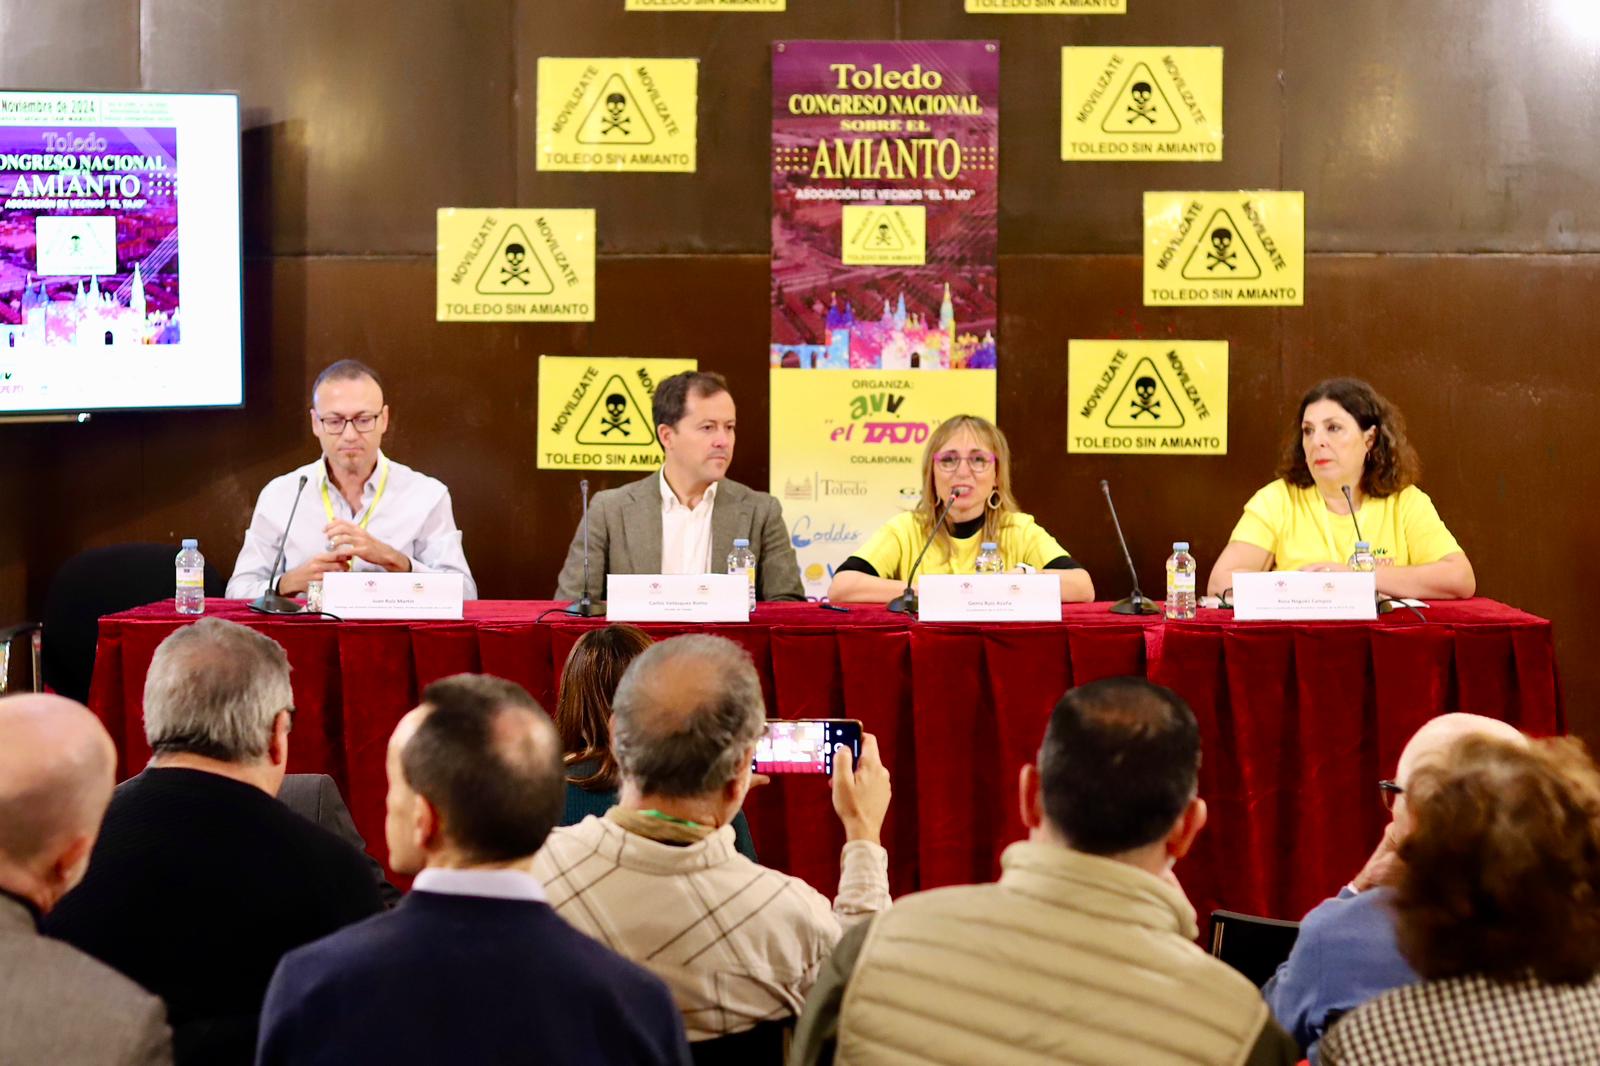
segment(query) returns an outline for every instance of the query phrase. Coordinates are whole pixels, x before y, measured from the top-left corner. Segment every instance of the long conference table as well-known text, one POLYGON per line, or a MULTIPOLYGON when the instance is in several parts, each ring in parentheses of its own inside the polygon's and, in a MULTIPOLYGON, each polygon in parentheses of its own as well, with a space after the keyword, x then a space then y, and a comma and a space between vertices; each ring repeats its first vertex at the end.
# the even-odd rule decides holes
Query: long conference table
MULTIPOLYGON (((1378 839, 1386 818, 1375 782, 1391 774, 1407 737, 1430 716, 1459 709, 1502 718, 1538 736, 1561 731, 1562 717, 1550 622, 1489 599, 1435 604, 1422 620, 1401 612, 1371 622, 1237 623, 1230 612, 1202 610, 1191 623, 1112 615, 1105 604, 1067 606, 1060 624, 935 624, 855 605, 844 614, 811 604, 761 604, 748 624, 645 625, 657 639, 692 631, 724 635, 748 649, 761 676, 769 717, 856 717, 877 737, 894 785, 885 836, 894 893, 993 879, 1003 847, 1023 836, 1017 801, 1017 770, 1033 759, 1053 704, 1068 687, 1108 676, 1141 675, 1173 688, 1195 709, 1203 734, 1202 792, 1210 822, 1177 872, 1202 916, 1215 906, 1293 919, 1350 879, 1378 839)), ((431 681, 460 672, 485 672, 517 681, 553 711, 561 668, 578 636, 604 621, 542 615, 557 604, 522 601, 472 601, 462 622, 346 622, 253 615, 241 601, 212 601, 206 614, 249 625, 281 643, 292 665, 296 718, 290 744, 289 770, 330 774, 338 781, 374 857, 384 859, 385 746, 392 727, 431 681)), ((169 601, 102 618, 91 703, 118 743, 121 777, 138 772, 150 755, 142 730, 143 679, 158 643, 192 618, 175 614, 169 601)), ((745 806, 762 862, 806 879, 830 897, 836 887, 842 834, 823 778, 788 776, 753 790, 745 806)))

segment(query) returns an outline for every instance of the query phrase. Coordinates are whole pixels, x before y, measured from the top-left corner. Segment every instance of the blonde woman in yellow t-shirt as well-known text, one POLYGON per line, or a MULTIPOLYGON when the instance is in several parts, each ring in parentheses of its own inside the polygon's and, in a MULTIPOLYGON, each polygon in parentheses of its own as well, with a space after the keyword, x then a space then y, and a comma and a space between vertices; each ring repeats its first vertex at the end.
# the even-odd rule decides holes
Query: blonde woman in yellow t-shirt
POLYGON ((886 603, 904 591, 907 574, 925 545, 929 547, 917 574, 973 574, 982 542, 996 542, 1005 568, 1059 572, 1062 602, 1089 602, 1095 597, 1092 582, 1088 574, 1031 515, 1020 512, 1012 494, 1009 446, 1003 433, 987 419, 963 414, 946 420, 931 435, 922 459, 922 498, 915 511, 899 514, 877 530, 858 551, 838 567, 827 592, 830 601, 886 603), (955 499, 937 530, 933 522, 939 501, 955 499))
POLYGON ((1232 586, 1234 573, 1274 570, 1344 571, 1355 548, 1357 524, 1377 559, 1376 588, 1381 595, 1435 600, 1471 597, 1475 591, 1475 576, 1468 558, 1440 518, 1430 498, 1415 484, 1419 469, 1418 457, 1407 439, 1400 411, 1364 381, 1341 377, 1320 382, 1307 393, 1299 405, 1298 438, 1287 443, 1278 467, 1278 479, 1255 493, 1210 574, 1207 591, 1216 596, 1232 586), (1343 492, 1348 486, 1355 503, 1355 522, 1343 492))

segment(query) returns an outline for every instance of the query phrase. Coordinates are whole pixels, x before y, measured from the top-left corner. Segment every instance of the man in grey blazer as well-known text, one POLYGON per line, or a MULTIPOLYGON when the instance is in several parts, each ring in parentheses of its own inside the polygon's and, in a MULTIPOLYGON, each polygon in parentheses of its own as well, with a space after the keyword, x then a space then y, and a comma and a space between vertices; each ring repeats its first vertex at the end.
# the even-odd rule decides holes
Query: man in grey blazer
MULTIPOLYGON (((735 538, 747 538, 756 559, 758 600, 802 600, 805 596, 794 552, 778 499, 726 478, 735 443, 735 404, 720 373, 689 371, 661 380, 653 396, 653 418, 665 458, 660 471, 632 483, 595 494, 589 512, 589 596, 604 599, 606 574, 698 574, 723 572, 735 538)), ((558 580, 557 599, 577 600, 584 595, 584 534, 579 526, 558 580)))
POLYGON ((84 707, 60 696, 28 694, 0 699, 0 1062, 81 1066, 168 1066, 172 1062, 171 1037, 162 1001, 119 973, 69 945, 40 935, 37 920, 83 878, 114 783, 115 751, 101 723, 84 707))

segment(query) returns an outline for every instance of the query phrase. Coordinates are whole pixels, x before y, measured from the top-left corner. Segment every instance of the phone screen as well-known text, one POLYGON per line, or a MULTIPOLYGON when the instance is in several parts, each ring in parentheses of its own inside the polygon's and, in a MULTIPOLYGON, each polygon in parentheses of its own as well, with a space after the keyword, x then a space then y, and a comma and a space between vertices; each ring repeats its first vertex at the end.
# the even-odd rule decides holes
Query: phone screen
POLYGON ((770 720, 766 731, 758 741, 754 766, 756 772, 766 774, 805 774, 832 775, 834 746, 848 743, 854 757, 860 760, 862 728, 858 720, 836 719, 770 720))

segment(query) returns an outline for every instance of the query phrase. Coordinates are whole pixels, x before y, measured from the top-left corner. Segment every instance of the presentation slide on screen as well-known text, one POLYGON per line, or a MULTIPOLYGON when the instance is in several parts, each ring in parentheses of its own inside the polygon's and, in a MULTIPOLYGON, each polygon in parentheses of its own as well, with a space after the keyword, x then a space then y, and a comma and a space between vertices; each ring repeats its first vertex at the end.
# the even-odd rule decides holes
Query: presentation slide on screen
POLYGON ((0 92, 0 415, 34 412, 225 406, 242 403, 242 362, 238 104, 235 95, 0 92))

